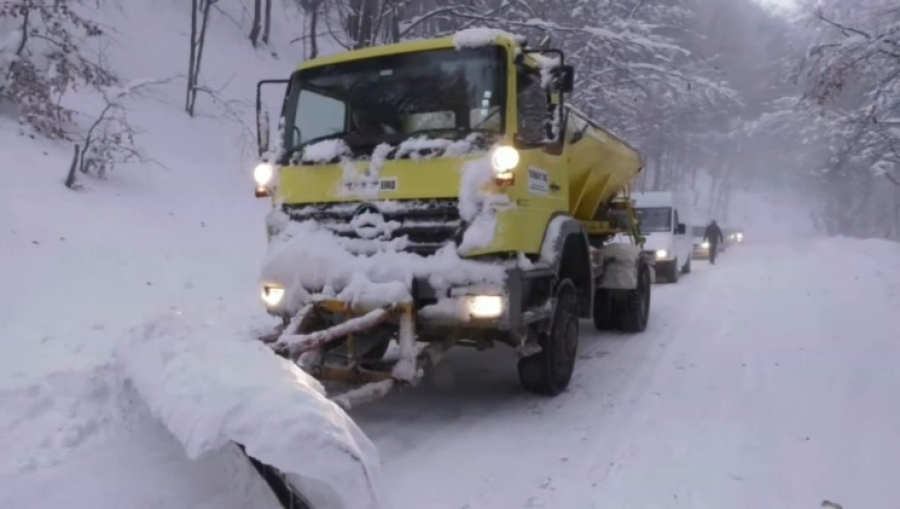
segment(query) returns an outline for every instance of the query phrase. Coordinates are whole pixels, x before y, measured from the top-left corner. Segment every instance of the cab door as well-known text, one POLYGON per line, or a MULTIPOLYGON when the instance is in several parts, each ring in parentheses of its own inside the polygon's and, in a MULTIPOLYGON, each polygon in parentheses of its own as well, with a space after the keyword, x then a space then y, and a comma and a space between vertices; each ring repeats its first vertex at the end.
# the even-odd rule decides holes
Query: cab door
MULTIPOLYGON (((569 189, 568 174, 563 155, 563 136, 557 136, 557 141, 547 141, 551 136, 548 128, 550 123, 549 112, 553 111, 554 93, 542 84, 542 78, 540 70, 527 64, 526 60, 517 66, 516 81, 516 143, 520 151, 522 164, 520 176, 524 179, 517 193, 518 200, 537 210, 542 210, 542 215, 568 211, 568 197, 569 189)), ((558 129, 563 127, 561 120, 558 129)))

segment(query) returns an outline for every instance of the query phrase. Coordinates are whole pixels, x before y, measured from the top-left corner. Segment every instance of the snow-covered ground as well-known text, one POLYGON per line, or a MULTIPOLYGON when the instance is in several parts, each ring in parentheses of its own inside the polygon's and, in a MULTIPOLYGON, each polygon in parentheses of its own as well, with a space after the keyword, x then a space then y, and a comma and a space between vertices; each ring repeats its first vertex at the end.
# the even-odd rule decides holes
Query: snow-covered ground
MULTIPOLYGON (((897 507, 889 484, 900 467, 900 411, 895 408, 899 371, 900 244, 846 239, 785 239, 761 246, 749 234, 750 244, 729 251, 714 268, 700 262, 678 285, 655 285, 651 326, 639 336, 596 334, 586 322, 576 377, 569 392, 551 400, 525 394, 519 389, 511 351, 456 352, 419 386, 351 414, 377 447, 382 463, 382 483, 397 509, 427 508, 817 507, 823 499, 869 509, 897 507)), ((161 165, 121 167, 105 182, 85 180, 88 190, 76 194, 61 185, 69 160, 68 148, 19 137, 14 126, 0 119, 0 262, 0 463, 0 507, 275 508, 274 499, 233 446, 221 447, 191 461, 176 438, 149 410, 128 378, 143 364, 120 348, 169 323, 169 340, 193 330, 206 342, 231 341, 222 330, 232 323, 234 336, 263 321, 256 283, 265 248, 265 203, 252 198, 251 153, 240 144, 241 127, 212 118, 189 119, 180 109, 183 84, 177 80, 157 90, 158 101, 132 103, 133 119, 147 132, 137 140, 161 165), (199 322, 176 325, 158 317, 175 309, 201 313, 199 322)), ((182 73, 186 62, 186 9, 183 2, 156 0, 111 15, 120 33, 114 65, 125 78, 162 78, 182 73)), ((214 26, 204 60, 204 78, 230 98, 251 99, 256 79, 285 76, 296 62, 252 51, 238 28, 223 22, 214 26)), ((209 364, 206 377, 236 375, 244 367, 209 364)), ((321 459, 315 448, 296 452, 314 468, 321 459)), ((201 97, 202 109, 213 116, 218 111, 201 97)))
MULTIPOLYGON (((251 327, 265 319, 258 297, 260 263, 265 250, 265 201, 254 199, 251 173, 254 154, 244 128, 205 95, 199 98, 198 118, 191 119, 182 111, 184 82, 177 78, 150 89, 149 99, 129 101, 130 118, 142 132, 136 142, 155 162, 120 166, 104 182, 81 176, 85 191, 73 192, 62 185, 71 157, 70 147, 18 136, 18 125, 0 118, 0 159, 4 162, 0 193, 0 311, 0 451, 0 507, 47 507, 59 504, 100 507, 243 507, 274 504, 274 499, 233 446, 220 447, 228 439, 240 440, 258 458, 291 455, 287 462, 302 462, 301 473, 332 475, 349 467, 315 457, 336 446, 361 457, 348 468, 377 462, 377 455, 352 422, 319 395, 310 379, 286 368, 259 344, 231 340, 236 336, 249 340, 251 327), (292 418, 283 413, 266 422, 285 431, 246 427, 253 411, 268 415, 292 398, 292 418), (244 399, 245 404, 190 392, 221 380, 244 399), (195 356, 200 372, 187 379, 168 353, 177 350, 195 356), (193 455, 209 452, 199 462, 190 461, 171 430, 193 455), (303 443, 299 456, 296 447, 277 448, 271 446, 303 443), (223 413, 232 417, 231 426, 220 423, 223 413), (241 357, 240 367, 222 360, 241 357), (151 414, 144 401, 156 397, 151 414), (315 431, 328 440, 310 440, 315 431)), ((189 3, 156 0, 106 12, 105 26, 115 27, 109 62, 125 81, 177 77, 186 63, 189 3)), ((250 123, 255 82, 263 76, 286 77, 298 60, 295 55, 279 60, 250 47, 240 29, 221 17, 210 33, 204 58, 203 82, 229 102, 228 109, 250 123)), ((73 94, 66 103, 80 111, 96 114, 96 101, 88 94, 73 94)), ((274 40, 291 36, 275 27, 274 40)), ((358 470, 349 479, 365 479, 358 470)))
POLYGON ((889 481, 900 466, 900 413, 895 404, 900 372, 894 368, 899 358, 900 245, 879 241, 826 239, 769 245, 747 245, 728 252, 715 267, 697 262, 694 273, 676 285, 656 285, 649 331, 634 337, 594 333, 586 322, 576 377, 569 392, 550 401, 520 393, 513 364, 506 352, 462 352, 447 363, 428 385, 354 414, 381 451, 389 488, 404 508, 649 507, 719 508, 726 507, 817 507, 825 499, 848 507, 887 508, 897 506, 889 481))
MULTIPOLYGON (((569 392, 552 400, 524 394, 519 390, 510 351, 458 352, 419 386, 352 413, 377 446, 383 462, 384 484, 397 508, 646 507, 814 507, 827 498, 849 507, 888 508, 895 505, 889 478, 900 466, 900 412, 894 406, 900 374, 894 367, 900 354, 895 332, 900 329, 900 245, 878 241, 822 239, 770 245, 748 245, 728 252, 714 268, 703 262, 678 285, 656 285, 651 327, 639 337, 594 333, 586 322, 576 378, 569 392)), ((233 449, 222 450, 195 462, 187 461, 174 439, 144 411, 129 388, 121 386, 112 367, 89 372, 60 373, 26 390, 3 392, 4 458, 23 461, 16 467, 6 464, 0 480, 0 507, 49 507, 64 501, 137 507, 274 507, 274 503, 233 449), (60 464, 42 463, 48 450, 67 450, 60 464), (72 423, 61 431, 44 425, 52 414, 54 424, 72 423)))

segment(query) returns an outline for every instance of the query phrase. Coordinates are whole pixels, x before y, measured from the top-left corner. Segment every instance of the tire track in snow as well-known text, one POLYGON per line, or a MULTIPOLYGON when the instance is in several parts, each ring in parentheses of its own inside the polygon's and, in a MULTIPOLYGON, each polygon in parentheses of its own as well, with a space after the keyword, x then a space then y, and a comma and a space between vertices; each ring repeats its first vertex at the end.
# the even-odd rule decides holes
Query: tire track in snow
MULTIPOLYGON (((706 267, 703 271, 679 282, 677 286, 657 286, 653 288, 671 292, 663 306, 653 310, 657 315, 662 314, 666 322, 662 324, 652 322, 647 332, 655 343, 644 362, 637 364, 637 369, 628 376, 622 377, 614 392, 620 400, 617 411, 613 412, 605 427, 613 432, 611 439, 595 444, 591 453, 584 458, 585 479, 594 489, 608 479, 613 470, 626 463, 634 453, 634 444, 640 442, 641 437, 635 437, 629 431, 648 418, 636 412, 641 404, 648 399, 659 398, 661 393, 650 389, 655 375, 661 366, 668 365, 663 361, 684 362, 684 358, 672 359, 671 346, 679 340, 689 340, 696 334, 698 325, 706 321, 707 310, 706 306, 710 300, 709 289, 716 281, 708 279, 719 275, 709 273, 716 271, 719 267, 706 267), (618 430, 626 431, 619 436, 618 430), (680 337, 685 332, 687 337, 680 337)), ((638 345, 646 349, 651 345, 638 345)))
MULTIPOLYGON (((731 277, 744 263, 733 254, 710 270, 711 275, 695 288, 680 320, 669 332, 668 347, 652 366, 644 369, 633 390, 639 395, 626 412, 622 412, 616 427, 628 430, 609 465, 600 464, 597 454, 587 468, 590 475, 599 477, 604 482, 594 482, 598 490, 594 496, 604 500, 611 507, 645 507, 646 501, 641 499, 642 493, 666 491, 657 498, 668 498, 667 507, 680 502, 687 507, 707 507, 689 485, 677 482, 681 473, 674 471, 660 477, 670 485, 649 482, 640 489, 630 485, 623 489, 623 472, 628 473, 634 464, 650 473, 654 466, 648 468, 640 462, 648 447, 675 464, 687 462, 692 454, 692 444, 675 439, 683 422, 690 421, 690 426, 712 432, 710 419, 692 413, 691 407, 671 405, 670 401, 688 389, 702 404, 713 406, 717 403, 711 396, 716 387, 705 380, 694 380, 699 366, 710 360, 703 355, 720 344, 737 339, 728 316, 729 310, 714 312, 736 298, 731 293, 731 277), (608 491, 620 497, 611 502, 604 495, 608 491), (658 408, 668 408, 661 417, 658 408), (633 493, 639 500, 628 498, 633 493)), ((754 376, 747 378, 737 378, 729 383, 755 385, 754 376)), ((730 404, 715 409, 711 412, 728 412, 730 404)), ((735 387, 727 392, 740 393, 735 387)))
POLYGON ((673 335, 680 327, 677 316, 708 276, 701 269, 676 285, 655 285, 651 322, 646 333, 637 335, 597 334, 589 322, 582 322, 583 332, 579 361, 570 391, 552 400, 524 394, 518 387, 513 354, 505 349, 485 353, 462 352, 450 357, 430 382, 372 406, 358 409, 353 415, 381 450, 387 477, 397 499, 404 502, 397 507, 511 508, 532 507, 589 507, 590 491, 599 479, 585 478, 584 467, 590 462, 606 464, 620 450, 632 418, 630 406, 647 389, 673 335), (450 494, 444 486, 448 472, 456 472, 450 494))
POLYGON ((705 301, 716 310, 705 337, 677 337, 669 356, 674 359, 693 358, 695 366, 685 377, 664 363, 648 393, 661 386, 664 397, 655 402, 646 395, 636 411, 649 417, 633 421, 624 455, 619 456, 623 468, 614 469, 596 494, 609 507, 816 507, 825 498, 856 507, 891 507, 893 497, 883 481, 900 466, 900 443, 891 438, 900 427, 900 415, 891 409, 896 385, 896 336, 891 343, 877 292, 884 283, 871 276, 876 270, 856 253, 849 254, 831 240, 769 247, 755 246, 724 265, 707 298, 699 297, 694 307, 705 301), (732 301, 731 309, 721 304, 732 301))

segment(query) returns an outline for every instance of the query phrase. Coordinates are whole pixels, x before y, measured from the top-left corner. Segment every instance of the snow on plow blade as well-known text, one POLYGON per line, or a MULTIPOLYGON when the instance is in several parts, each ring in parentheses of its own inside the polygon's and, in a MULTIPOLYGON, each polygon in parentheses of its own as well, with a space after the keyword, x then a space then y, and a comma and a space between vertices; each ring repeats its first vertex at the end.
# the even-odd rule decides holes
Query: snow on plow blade
POLYGON ((416 344, 416 325, 414 304, 410 301, 380 306, 357 305, 339 300, 324 299, 308 305, 301 309, 284 329, 274 334, 265 335, 260 339, 276 352, 288 359, 295 361, 321 380, 361 386, 336 396, 333 400, 347 411, 360 404, 370 402, 385 396, 398 384, 415 385, 420 381, 425 371, 438 363, 445 352, 453 346, 453 341, 434 342, 419 351, 416 344), (322 350, 326 345, 344 341, 349 345, 352 358, 354 335, 383 323, 395 324, 397 328, 397 342, 399 349, 399 359, 390 366, 382 366, 378 369, 369 369, 352 359, 348 365, 338 367, 321 364, 322 350), (309 328, 310 323, 332 314, 342 315, 347 319, 325 328, 309 328))
POLYGON ((120 353, 124 371, 155 417, 159 419, 182 444, 190 458, 195 459, 207 452, 233 443, 240 447, 286 507, 284 499, 263 467, 273 467, 315 509, 379 509, 385 507, 379 488, 379 461, 375 447, 344 411, 327 399, 322 385, 292 363, 277 356, 270 349, 222 322, 190 320, 182 313, 175 313, 145 324, 120 353))

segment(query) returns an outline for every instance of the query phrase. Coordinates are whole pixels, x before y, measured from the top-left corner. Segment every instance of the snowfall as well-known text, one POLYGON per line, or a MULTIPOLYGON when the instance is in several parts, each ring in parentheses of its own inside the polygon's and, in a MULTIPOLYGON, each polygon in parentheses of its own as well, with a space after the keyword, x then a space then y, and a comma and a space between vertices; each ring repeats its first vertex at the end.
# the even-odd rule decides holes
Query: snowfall
MULTIPOLYGON (((419 385, 346 413, 325 398, 318 383, 249 338, 273 322, 263 313, 257 284, 265 251, 266 201, 254 199, 251 172, 254 154, 242 128, 201 97, 202 115, 190 120, 182 111, 183 81, 161 84, 153 96, 130 104, 132 118, 143 130, 138 141, 155 162, 120 166, 105 180, 83 178, 84 190, 76 192, 62 186, 72 148, 21 136, 17 124, 0 119, 0 282, 0 508, 67 507, 276 508, 275 498, 231 441, 243 442, 249 452, 315 481, 338 482, 347 508, 760 508, 813 508, 828 500, 848 508, 897 508, 892 483, 900 469, 900 312, 900 245, 883 241, 822 237, 800 220, 789 199, 754 197, 735 213, 744 220, 748 242, 725 253, 714 267, 701 261, 676 285, 654 285, 649 330, 639 335, 600 334, 584 321, 576 373, 568 392, 551 399, 525 394, 519 387, 511 349, 454 352, 419 385)), ((187 5, 162 0, 107 14, 119 33, 112 61, 125 79, 158 79, 181 74, 187 51, 187 5)), ((236 25, 214 24, 204 61, 204 79, 230 98, 251 100, 256 79, 285 77, 296 62, 252 49, 236 25)), ((97 106, 83 97, 85 111, 97 106)))

